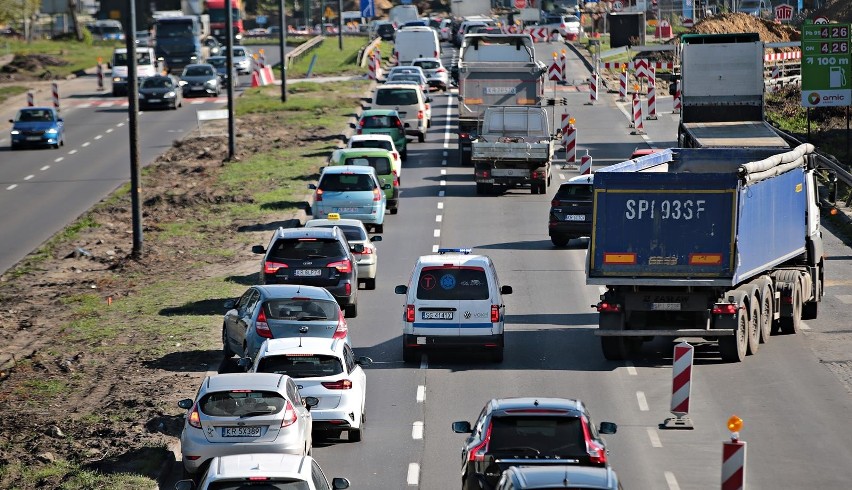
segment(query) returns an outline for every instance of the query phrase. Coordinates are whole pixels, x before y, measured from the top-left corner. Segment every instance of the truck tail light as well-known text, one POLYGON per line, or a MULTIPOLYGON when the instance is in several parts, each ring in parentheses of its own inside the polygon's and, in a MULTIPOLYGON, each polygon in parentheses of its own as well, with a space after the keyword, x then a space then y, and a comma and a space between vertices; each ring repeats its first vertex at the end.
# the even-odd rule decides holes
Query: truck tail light
POLYGON ((414 305, 409 304, 407 305, 406 306, 405 317, 405 321, 409 323, 413 323, 415 320, 415 309, 414 305))
POLYGON ((712 314, 717 315, 733 315, 737 313, 741 308, 740 306, 734 303, 716 303, 712 309, 712 314))
POLYGON ((492 324, 493 323, 501 321, 500 320, 500 316, 499 305, 491 305, 491 315, 490 315, 492 324))
POLYGON ((596 308, 599 313, 617 313, 621 311, 621 305, 616 303, 602 302, 597 303, 596 308))
POLYGON ((258 335, 263 338, 274 338, 268 324, 265 312, 262 308, 255 323, 255 330, 258 335))

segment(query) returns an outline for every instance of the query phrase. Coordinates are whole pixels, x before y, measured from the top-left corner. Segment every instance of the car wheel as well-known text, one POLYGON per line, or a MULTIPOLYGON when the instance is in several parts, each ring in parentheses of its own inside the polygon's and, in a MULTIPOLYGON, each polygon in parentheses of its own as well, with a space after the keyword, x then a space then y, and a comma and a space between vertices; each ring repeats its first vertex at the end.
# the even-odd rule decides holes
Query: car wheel
POLYGON ((570 240, 569 238, 561 237, 551 237, 551 240, 554 246, 559 247, 563 247, 567 246, 567 245, 570 240))
POLYGON ((490 352, 491 361, 495 363, 502 363, 504 358, 504 344, 501 338, 499 345, 490 352))
POLYGON ((376 281, 375 277, 370 279, 365 279, 364 281, 365 289, 370 290, 375 290, 376 286, 376 281))
POLYGON ((432 122, 430 118, 427 122, 427 128, 431 128, 432 126, 432 122))
POLYGON ((407 159, 407 149, 403 149, 401 153, 401 159, 404 161, 408 160, 407 159))
POLYGON ((378 234, 384 233, 383 232, 383 228, 384 230, 383 224, 377 224, 373 226, 373 231, 378 234))
POLYGON ((364 422, 363 417, 360 425, 358 429, 350 429, 348 432, 348 440, 351 442, 358 442, 362 441, 363 437, 364 429, 364 422))
POLYGON ((418 141, 419 143, 423 143, 425 140, 425 135, 424 133, 420 133, 419 135, 418 133, 418 141))
POLYGON ((229 344, 228 339, 227 331, 225 325, 223 325, 222 330, 223 354, 226 359, 232 358, 235 354, 231 349, 229 344))
POLYGON ((398 214, 398 208, 396 207, 394 208, 392 208, 388 211, 390 211, 390 214, 394 215, 398 214))
POLYGON ((530 187, 531 191, 531 195, 532 193, 534 195, 539 193, 539 187, 537 183, 533 182, 530 187))
POLYGON ((357 303, 349 305, 348 304, 345 308, 345 317, 349 318, 353 318, 357 317, 358 313, 358 310, 357 303))
POLYGON ((403 362, 408 363, 413 363, 417 362, 417 353, 412 349, 403 345, 402 351, 403 357, 403 362))

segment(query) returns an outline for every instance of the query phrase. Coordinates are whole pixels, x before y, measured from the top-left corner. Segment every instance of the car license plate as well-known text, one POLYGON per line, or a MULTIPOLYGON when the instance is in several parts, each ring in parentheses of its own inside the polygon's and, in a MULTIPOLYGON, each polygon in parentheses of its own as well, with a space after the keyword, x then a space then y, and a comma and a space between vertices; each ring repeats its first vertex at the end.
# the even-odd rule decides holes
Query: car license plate
POLYGON ((425 345, 426 343, 426 338, 424 337, 417 337, 416 343, 419 345, 425 345))
POLYGON ((29 136, 25 138, 28 141, 38 141, 42 139, 40 136, 29 136))
POLYGON ((359 211, 358 210, 358 208, 354 207, 343 207, 341 208, 335 208, 335 212, 344 213, 350 212, 348 213, 350 213, 359 211))
POLYGON ((261 434, 261 430, 260 426, 252 426, 248 427, 222 427, 222 437, 259 437, 261 434))
POLYGON ((516 87, 486 87, 485 92, 488 95, 512 95, 516 94, 516 87))
POLYGON ((494 183, 494 179, 480 179, 476 182, 480 183, 485 184, 492 184, 494 183))
POLYGON ((657 311, 681 311, 681 303, 651 303, 651 309, 657 311))
POLYGON ((162 100, 160 99, 147 99, 147 102, 156 103, 154 102, 159 102, 162 100))
POLYGON ((586 218, 585 215, 569 214, 565 215, 565 221, 585 221, 586 218))
POLYGON ((294 276, 305 277, 313 277, 320 276, 323 270, 319 269, 296 269, 292 272, 294 272, 294 276))
POLYGON ((453 311, 422 311, 421 314, 423 320, 453 320, 453 311))
POLYGON ((193 88, 195 88, 199 89, 203 87, 203 85, 199 84, 195 85, 193 85, 193 88))
POLYGON ((493 169, 491 174, 495 176, 514 177, 518 177, 529 178, 529 169, 493 169))

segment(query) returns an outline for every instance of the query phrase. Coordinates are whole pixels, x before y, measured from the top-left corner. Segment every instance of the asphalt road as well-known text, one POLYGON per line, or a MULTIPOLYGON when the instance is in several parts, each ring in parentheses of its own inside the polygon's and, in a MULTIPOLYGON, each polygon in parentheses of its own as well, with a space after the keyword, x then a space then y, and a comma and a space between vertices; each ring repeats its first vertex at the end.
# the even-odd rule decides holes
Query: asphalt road
MULTIPOLYGON (((12 152, 9 146, 9 122, 0 125, 0 209, 5 211, 0 218, 0 274, 6 271, 49 238, 129 179, 129 130, 126 98, 111 96, 111 86, 107 75, 104 91, 99 92, 94 78, 76 80, 63 86, 68 90, 61 90, 61 110, 66 125, 66 144, 60 149, 23 149, 12 152)), ((170 147, 172 143, 196 128, 196 111, 224 107, 227 102, 226 94, 216 98, 185 98, 183 107, 175 111, 140 111, 139 124, 139 162, 145 167, 170 147)), ((275 64, 281 59, 275 46, 265 46, 267 63, 275 64)), ((240 87, 250 86, 251 76, 240 76, 240 87)), ((50 104, 50 100, 45 97, 36 104, 50 104)), ((128 239, 128 250, 132 247, 128 239)))
MULTIPOLYGON (((556 170, 557 180, 544 197, 517 190, 495 197, 475 196, 470 167, 457 167, 454 119, 457 103, 455 96, 433 94, 433 125, 425 143, 410 146, 399 215, 388 218, 382 242, 378 243, 380 258, 377 291, 362 292, 359 316, 349 322, 357 355, 370 355, 376 362, 368 371, 367 430, 363 442, 352 444, 342 441, 315 442, 314 455, 330 475, 350 477, 354 488, 396 489, 401 488, 443 489, 460 487, 460 452, 463 436, 451 433, 450 424, 456 420, 474 420, 488 398, 510 396, 547 396, 578 397, 587 403, 595 420, 619 423, 619 433, 607 437, 611 461, 627 489, 706 489, 720 486, 722 442, 729 438, 725 420, 734 413, 746 421, 741 436, 748 444, 748 488, 845 488, 852 477, 852 426, 845 422, 850 412, 850 337, 845 312, 852 300, 850 250, 829 232, 825 232, 829 261, 827 291, 819 319, 807 322, 809 329, 797 336, 776 336, 742 364, 721 364, 715 345, 697 340, 692 392, 692 431, 664 431, 657 426, 669 416, 672 342, 659 340, 647 346, 630 364, 604 361, 596 336, 597 314, 588 306, 598 301, 598 288, 585 285, 586 240, 573 241, 568 249, 553 249, 547 235, 548 204, 558 182, 577 174, 576 170, 556 170), (424 356, 420 367, 401 362, 401 319, 403 298, 393 294, 393 286, 405 283, 417 257, 438 247, 471 247, 494 258, 503 284, 513 285, 515 293, 504 298, 507 305, 506 359, 499 366, 471 354, 424 356)), ((677 133, 669 98, 659 101, 659 120, 645 122, 646 137, 631 135, 627 118, 612 96, 602 94, 596 106, 587 106, 588 92, 570 87, 557 90, 569 99, 568 111, 577 119, 579 152, 589 150, 597 167, 625 159, 637 146, 671 146, 677 133)), ((584 67, 573 58, 568 70, 581 80, 584 67)), ((541 45, 538 56, 547 60, 551 46, 541 45)))

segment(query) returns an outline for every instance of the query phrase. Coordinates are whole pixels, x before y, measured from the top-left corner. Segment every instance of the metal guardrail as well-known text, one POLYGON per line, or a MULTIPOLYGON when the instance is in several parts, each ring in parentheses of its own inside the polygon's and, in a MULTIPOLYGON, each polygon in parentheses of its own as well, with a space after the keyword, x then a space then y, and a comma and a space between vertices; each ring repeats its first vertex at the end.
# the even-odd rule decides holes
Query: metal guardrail
POLYGON ((360 49, 357 58, 357 64, 362 68, 366 68, 366 65, 372 53, 382 41, 380 37, 377 37, 368 44, 360 49))
POLYGON ((294 62, 299 60, 312 50, 320 45, 325 40, 325 36, 320 35, 312 38, 295 48, 285 55, 286 68, 291 68, 294 62))

